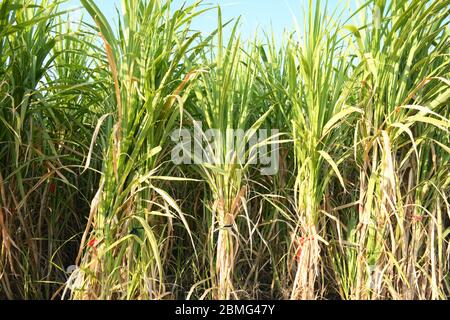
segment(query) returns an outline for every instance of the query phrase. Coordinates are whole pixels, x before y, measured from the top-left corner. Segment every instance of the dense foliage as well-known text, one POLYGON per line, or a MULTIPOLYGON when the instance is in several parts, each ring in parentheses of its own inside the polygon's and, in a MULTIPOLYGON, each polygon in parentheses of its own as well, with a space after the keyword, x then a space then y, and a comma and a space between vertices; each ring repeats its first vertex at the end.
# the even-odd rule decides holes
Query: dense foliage
POLYGON ((221 10, 195 1, 176 9, 170 0, 124 0, 115 24, 107 20, 93 0, 82 0, 83 11, 92 18, 73 22, 58 0, 0 0, 0 298, 9 299, 397 299, 447 299, 450 295, 450 216, 449 203, 450 49, 448 0, 370 0, 348 15, 349 8, 331 9, 325 1, 304 1, 305 13, 294 32, 286 32, 280 44, 269 32, 246 41, 239 36, 239 21, 222 21, 221 10), (215 129, 224 135, 223 141, 215 142, 214 149, 221 151, 217 162, 174 165, 170 158, 175 144, 170 135, 180 129, 215 129), (224 160, 243 151, 260 128, 276 129, 280 132, 259 141, 259 146, 280 152, 277 175, 263 175, 247 151, 244 162, 224 160), (217 29, 210 34, 195 30, 190 24, 207 10, 217 11, 217 29), (246 130, 241 140, 227 134, 229 128, 246 130))

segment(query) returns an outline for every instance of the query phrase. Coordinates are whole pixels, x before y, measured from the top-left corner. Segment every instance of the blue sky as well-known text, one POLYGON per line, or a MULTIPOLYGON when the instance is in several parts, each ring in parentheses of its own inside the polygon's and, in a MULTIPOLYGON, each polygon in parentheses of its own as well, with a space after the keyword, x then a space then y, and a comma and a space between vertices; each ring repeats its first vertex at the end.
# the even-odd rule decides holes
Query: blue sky
MULTIPOLYGON (((247 39, 252 37, 258 28, 268 31, 273 30, 277 38, 281 38, 284 29, 294 30, 294 14, 298 20, 302 15, 302 11, 308 4, 308 0, 204 0, 204 4, 208 4, 213 5, 218 4, 222 7, 223 21, 241 16, 241 25, 240 30, 243 38, 247 39)), ((217 12, 212 10, 196 18, 192 26, 194 29, 208 33, 217 27, 217 12)), ((120 0, 96 0, 97 5, 101 8, 106 17, 113 20, 116 15, 116 5, 120 10, 120 0)), ((329 0, 329 6, 331 11, 338 6, 348 2, 354 5, 356 1, 342 0, 329 0)), ((71 7, 76 7, 81 6, 79 0, 70 0, 66 6, 71 7)), ((174 8, 181 6, 186 0, 176 0, 174 2, 174 8)), ((74 18, 77 18, 80 13, 76 13, 74 18)), ((187 0, 187 2, 193 1, 187 0)))

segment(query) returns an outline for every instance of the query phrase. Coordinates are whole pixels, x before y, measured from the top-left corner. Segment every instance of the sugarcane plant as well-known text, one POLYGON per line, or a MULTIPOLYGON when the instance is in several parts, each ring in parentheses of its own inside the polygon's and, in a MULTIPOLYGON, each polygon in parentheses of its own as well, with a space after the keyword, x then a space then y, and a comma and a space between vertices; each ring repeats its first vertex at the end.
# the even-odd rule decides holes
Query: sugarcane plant
POLYGON ((448 113, 449 99, 448 4, 443 1, 375 1, 362 12, 363 27, 348 26, 355 39, 353 46, 360 60, 353 75, 359 84, 357 104, 364 112, 355 130, 354 159, 359 172, 358 199, 358 210, 347 232, 353 245, 343 251, 347 255, 345 271, 339 274, 340 279, 352 279, 344 297, 359 299, 431 299, 442 298, 448 281, 443 270, 448 252, 448 242, 445 238, 445 214, 449 209, 447 200, 448 186, 448 113))
POLYGON ((109 133, 109 141, 104 154, 104 162, 97 192, 91 204, 91 209, 76 262, 81 266, 74 282, 79 284, 71 291, 74 298, 99 299, 122 298, 159 299, 169 294, 164 277, 164 250, 170 250, 171 224, 173 219, 180 219, 185 227, 189 229, 187 220, 174 199, 159 184, 171 178, 161 175, 165 153, 164 149, 169 136, 176 123, 188 89, 196 75, 196 70, 185 70, 184 60, 198 34, 189 34, 189 24, 195 13, 196 4, 171 12, 171 1, 122 1, 122 15, 118 22, 118 29, 114 31, 106 18, 92 0, 82 0, 83 4, 96 24, 104 44, 104 50, 112 80, 109 87, 110 94, 114 97, 111 108, 114 124, 109 133))
MULTIPOLYGON (((83 84, 91 82, 90 90, 96 88, 92 81, 96 73, 87 65, 84 47, 70 40, 71 28, 62 28, 63 17, 67 12, 59 9, 60 1, 27 1, 5 0, 0 5, 0 51, 1 55, 0 72, 0 142, 0 237, 1 241, 0 268, 1 297, 12 299, 50 298, 66 277, 65 270, 59 266, 68 265, 73 258, 73 249, 77 241, 76 236, 83 223, 76 211, 88 208, 88 203, 80 190, 84 189, 87 196, 86 184, 77 179, 91 133, 84 119, 89 110, 88 96, 84 96, 83 84), (62 54, 63 47, 72 49, 62 54)), ((99 90, 94 90, 89 95, 96 102, 99 98, 99 90)))
POLYGON ((234 272, 239 254, 239 244, 241 240, 241 225, 249 219, 247 208, 247 200, 249 189, 249 180, 246 176, 257 156, 256 148, 269 142, 275 143, 277 137, 266 136, 265 139, 258 139, 256 132, 270 113, 270 109, 262 110, 258 104, 253 88, 257 72, 254 63, 257 51, 251 48, 247 51, 243 51, 240 37, 237 31, 239 19, 232 26, 228 42, 224 44, 224 36, 221 9, 218 8, 218 28, 211 40, 210 50, 203 53, 201 61, 205 67, 194 90, 195 102, 188 111, 193 129, 201 132, 194 140, 196 151, 191 155, 196 166, 192 168, 202 177, 208 186, 205 203, 207 203, 209 230, 207 240, 208 246, 210 287, 206 293, 211 292, 210 296, 215 299, 239 298, 236 286, 234 272), (256 139, 255 144, 249 144, 256 139))

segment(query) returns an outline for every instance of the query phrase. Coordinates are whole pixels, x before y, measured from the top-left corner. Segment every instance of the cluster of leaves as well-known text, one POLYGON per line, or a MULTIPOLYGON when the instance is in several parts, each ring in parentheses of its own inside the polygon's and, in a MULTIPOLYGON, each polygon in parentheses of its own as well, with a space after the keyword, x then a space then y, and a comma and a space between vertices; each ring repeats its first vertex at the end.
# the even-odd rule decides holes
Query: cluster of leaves
POLYGON ((450 293, 449 263, 450 249, 449 171, 450 55, 448 0, 370 0, 347 16, 330 12, 326 1, 309 1, 303 24, 277 44, 274 35, 243 42, 239 34, 239 21, 223 23, 220 8, 204 7, 199 0, 175 9, 171 0, 123 0, 115 29, 92 0, 81 0, 84 9, 91 18, 72 23, 58 1, 3 0, 0 9, 0 298, 149 299, 307 299, 330 298, 353 299, 446 299, 450 293), (171 161, 172 132, 183 129, 216 129, 225 138, 206 146, 194 140, 208 155, 208 148, 219 150, 214 161, 175 166, 171 161), (259 128, 277 129, 280 133, 258 140, 258 147, 280 153, 277 175, 261 175, 262 164, 253 165, 252 150, 245 151, 259 128), (192 30, 191 22, 208 10, 218 10, 217 30, 207 35, 192 30), (240 139, 228 133, 230 129, 246 132, 240 139), (236 159, 236 154, 245 154, 243 162, 236 159))

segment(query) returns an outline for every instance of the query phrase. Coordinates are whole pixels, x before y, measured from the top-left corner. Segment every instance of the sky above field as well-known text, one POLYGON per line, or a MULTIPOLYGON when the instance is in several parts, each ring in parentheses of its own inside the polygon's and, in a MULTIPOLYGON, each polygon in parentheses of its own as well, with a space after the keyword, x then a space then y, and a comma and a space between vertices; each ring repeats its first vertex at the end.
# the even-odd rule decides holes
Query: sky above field
MULTIPOLYGON (((247 39, 252 37, 256 30, 274 31, 276 38, 280 39, 285 29, 294 30, 295 26, 294 19, 301 20, 302 13, 308 4, 308 0, 205 0, 204 5, 214 5, 219 4, 222 9, 222 13, 224 21, 241 16, 241 25, 240 30, 243 38, 247 39)), ((217 26, 217 11, 212 10, 196 18, 192 26, 196 30, 204 32, 212 32, 217 26)), ((116 15, 116 8, 120 8, 120 0, 96 0, 97 5, 101 8, 106 17, 114 22, 116 15)), ((329 10, 332 11, 337 8, 341 8, 343 4, 348 3, 355 5, 356 0, 329 0, 329 10)), ((69 0, 65 6, 70 8, 81 7, 80 0, 69 0)), ((185 2, 189 3, 193 0, 174 0, 174 8, 180 7, 185 2)), ((82 11, 73 14, 74 18, 78 18, 82 11)), ((300 20, 299 24, 302 24, 300 20)))

